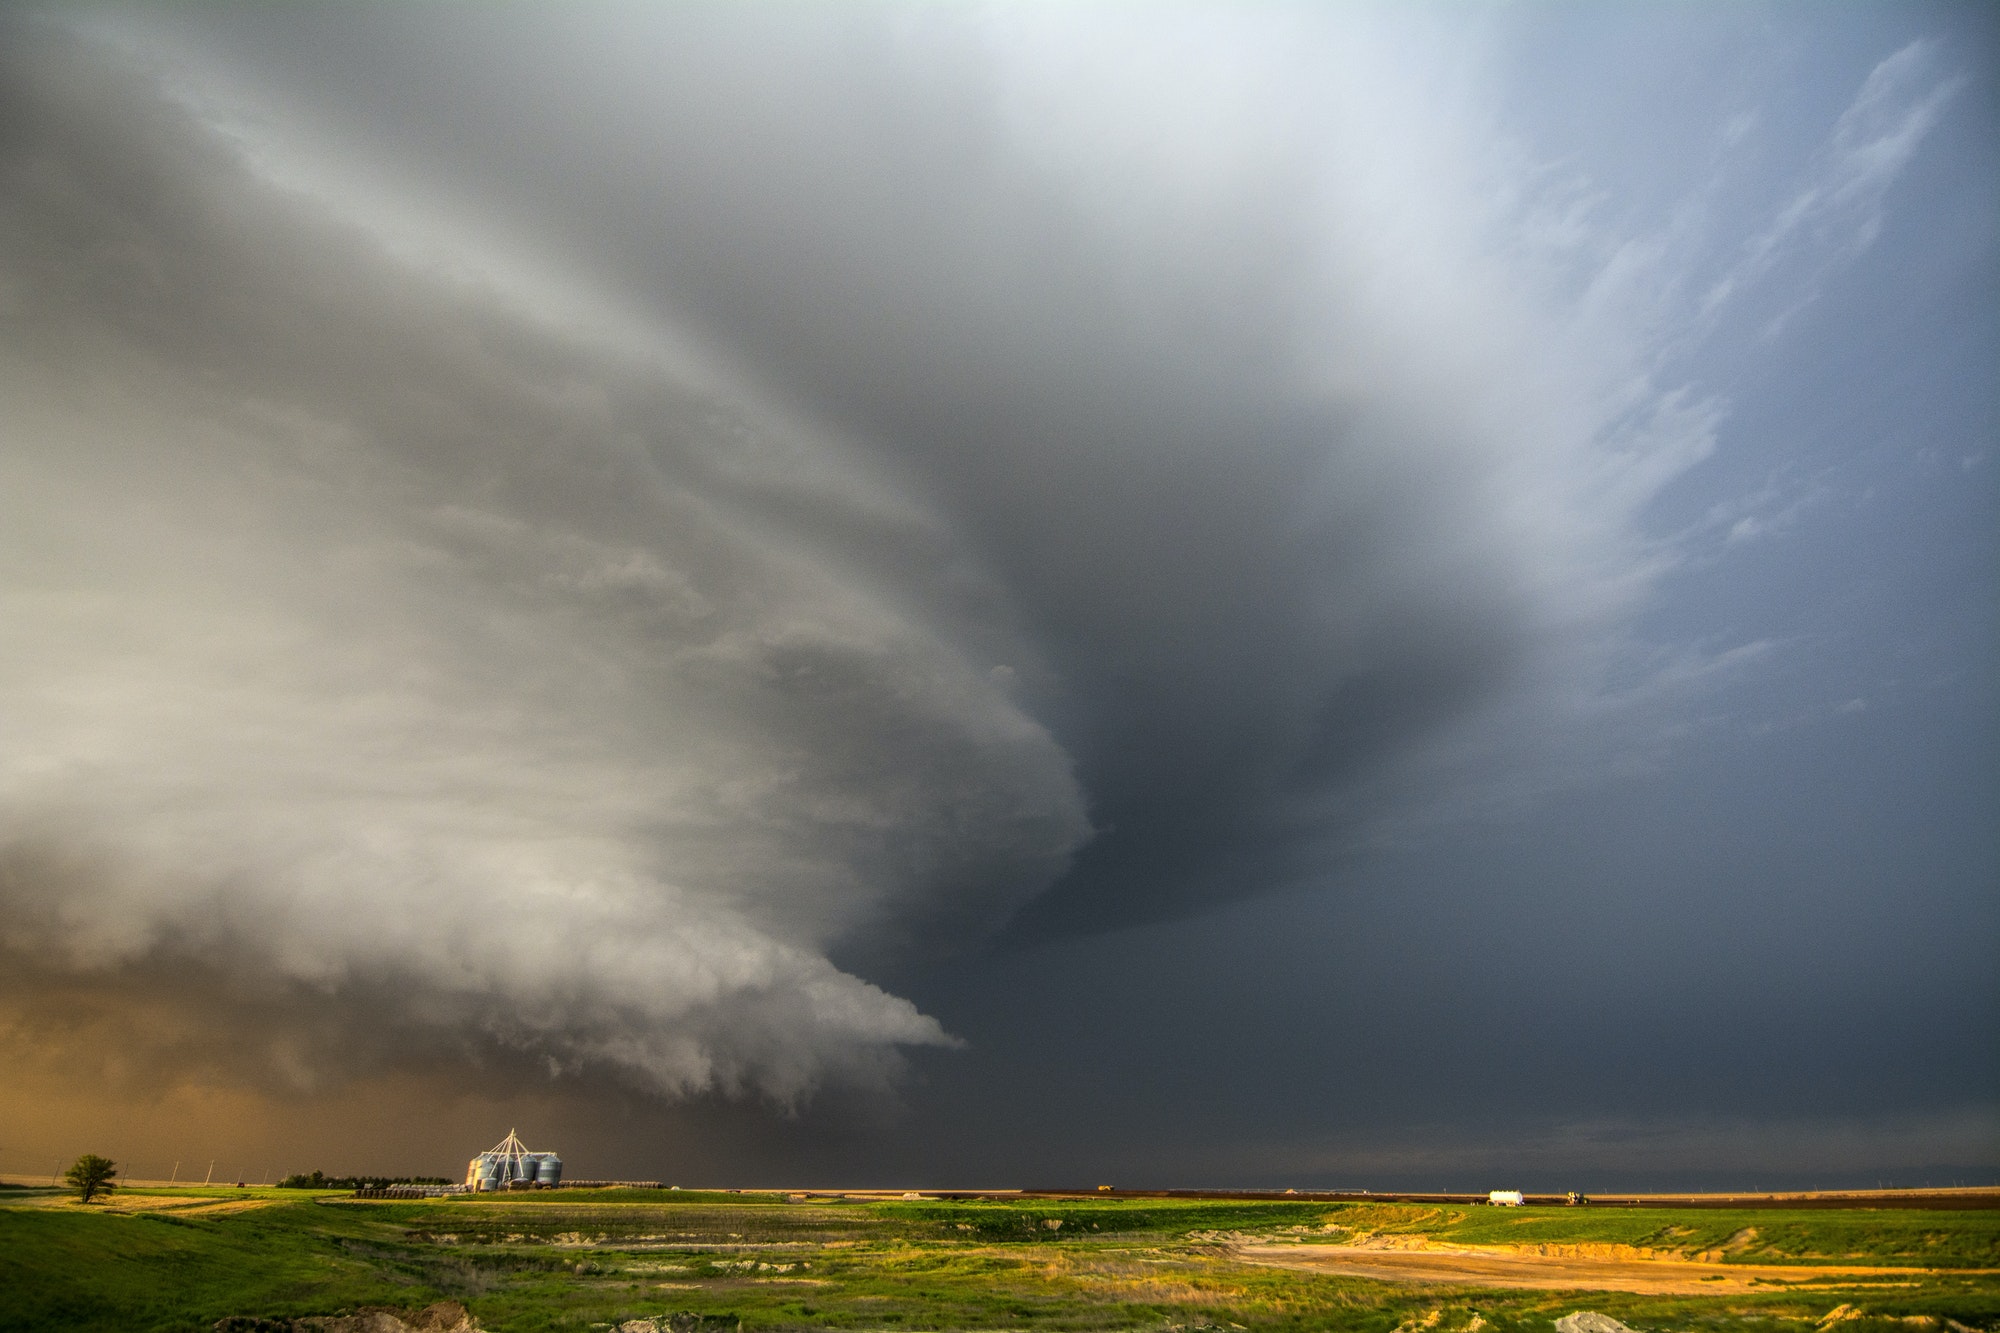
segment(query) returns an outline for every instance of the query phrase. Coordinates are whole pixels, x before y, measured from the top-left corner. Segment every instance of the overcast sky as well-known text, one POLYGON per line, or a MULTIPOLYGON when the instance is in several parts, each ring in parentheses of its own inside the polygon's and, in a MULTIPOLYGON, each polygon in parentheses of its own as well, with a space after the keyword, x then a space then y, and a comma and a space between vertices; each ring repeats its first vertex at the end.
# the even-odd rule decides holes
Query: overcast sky
POLYGON ((2000 1179, 1999 609, 2000 26, 1985 6, 193 5, 12 10, 0 44, 0 1036, 1 1173, 100 1150, 144 1172, 221 1157, 225 1176, 310 1168, 449 1172, 512 1125, 581 1173, 729 1184, 1528 1186, 1942 1183, 2000 1179))

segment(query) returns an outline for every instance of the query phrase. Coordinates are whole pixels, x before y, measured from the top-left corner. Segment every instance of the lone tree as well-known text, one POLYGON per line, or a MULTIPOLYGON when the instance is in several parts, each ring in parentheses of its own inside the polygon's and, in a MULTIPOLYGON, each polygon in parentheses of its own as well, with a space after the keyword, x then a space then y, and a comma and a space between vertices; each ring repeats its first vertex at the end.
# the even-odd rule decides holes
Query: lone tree
POLYGON ((80 1201, 87 1204, 97 1193, 107 1193, 114 1188, 113 1179, 116 1173, 116 1162, 95 1154, 85 1154, 77 1159, 67 1170, 64 1177, 68 1184, 79 1192, 80 1201))

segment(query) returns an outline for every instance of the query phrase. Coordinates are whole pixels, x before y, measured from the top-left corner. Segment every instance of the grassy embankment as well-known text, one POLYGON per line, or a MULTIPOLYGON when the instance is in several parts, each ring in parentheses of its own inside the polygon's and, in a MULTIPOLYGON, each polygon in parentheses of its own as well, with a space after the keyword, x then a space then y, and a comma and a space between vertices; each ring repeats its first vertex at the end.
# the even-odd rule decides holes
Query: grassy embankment
POLYGON ((1437 1242, 1480 1246, 1610 1244, 1743 1264, 1912 1266, 1938 1268, 2000 1268, 2000 1210, 1912 1211, 1900 1217, 1895 1209, 1809 1210, 1752 1209, 1738 1210, 1355 1206, 1332 1220, 1356 1232, 1424 1235, 1437 1242))
POLYGON ((1061 1199, 883 1202, 630 1191, 574 1192, 415 1202, 358 1201, 296 1190, 122 1191, 108 1207, 9 1193, 0 1210, 0 1329, 202 1330, 226 1314, 282 1316, 459 1298, 492 1330, 582 1329, 685 1310, 742 1321, 744 1329, 1181 1329, 1540 1330, 1568 1310, 1596 1309, 1641 1329, 1761 1328, 1803 1333, 1842 1303, 1867 1313, 1837 1332, 2000 1327, 2000 1278, 1969 1270, 2000 1268, 2000 1212, 1493 1209, 1310 1203, 1061 1199), (1337 1243, 1372 1234, 1416 1235, 1458 1245, 1618 1245, 1688 1254, 1721 1250, 1725 1263, 1920 1266, 1944 1270, 1900 1285, 1865 1284, 1705 1298, 1415 1287, 1245 1265, 1230 1257, 1229 1242, 1257 1237, 1337 1243))

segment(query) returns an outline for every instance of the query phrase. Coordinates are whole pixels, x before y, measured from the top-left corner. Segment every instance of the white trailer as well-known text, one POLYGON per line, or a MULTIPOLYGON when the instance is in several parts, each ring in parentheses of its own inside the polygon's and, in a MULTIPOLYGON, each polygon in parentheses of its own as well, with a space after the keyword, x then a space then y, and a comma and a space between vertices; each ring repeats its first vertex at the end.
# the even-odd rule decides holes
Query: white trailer
POLYGON ((1525 1203, 1523 1192, 1516 1190, 1496 1190, 1490 1191, 1488 1200, 1489 1204, 1496 1206, 1521 1206, 1525 1203))

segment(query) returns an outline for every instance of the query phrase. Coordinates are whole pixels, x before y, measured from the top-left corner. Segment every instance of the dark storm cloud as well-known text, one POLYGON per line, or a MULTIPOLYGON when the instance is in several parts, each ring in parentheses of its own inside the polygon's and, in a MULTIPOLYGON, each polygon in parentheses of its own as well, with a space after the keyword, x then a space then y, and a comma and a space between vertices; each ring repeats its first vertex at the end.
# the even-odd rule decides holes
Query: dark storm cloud
POLYGON ((394 264, 361 234, 250 176, 228 147, 116 65, 49 32, 16 32, 5 90, 8 589, 7 943, 81 975, 180 959, 198 973, 399 996, 403 1013, 544 1051, 554 1064, 616 1064, 666 1091, 754 1087, 796 1098, 823 1073, 879 1069, 885 1046, 946 1040, 932 1019, 827 963, 822 950, 850 933, 989 926, 1050 880, 1085 829, 1068 761, 983 668, 840 572, 833 533, 858 529, 915 557, 939 542, 889 497, 820 483, 782 437, 640 362, 555 334, 475 288, 394 264))
MULTIPOLYGON (((1173 919, 1321 875, 1345 854, 1451 812, 1523 799, 1657 748, 1664 706, 1773 651, 1753 634, 1644 645, 1631 629, 1666 573, 1782 505, 1747 505, 1668 540, 1646 531, 1648 505, 1711 452, 1727 407, 1682 379, 1674 358, 1779 270, 1865 249, 1886 190, 1946 96, 1924 49, 1894 59, 1754 237, 1623 233, 1490 124, 1474 53, 1439 33, 1351 14, 1171 10, 1140 27, 1104 13, 863 8, 432 8, 99 11, 11 34, 5 73, 4 364, 16 443, 5 459, 7 605, 6 941, 64 977, 246 977, 278 994, 371 998, 295 1010, 537 1053, 556 1068, 618 1068, 662 1092, 754 1088, 795 1100, 828 1074, 874 1077, 897 1046, 948 1041, 938 1022, 831 962, 1173 919)), ((314 1045, 310 1064, 366 1065, 345 1038, 314 1045)))
POLYGON ((1643 577, 1629 518, 1650 492, 1706 448, 1707 419, 1611 399, 1610 376, 1565 367, 1581 332, 1492 258, 1468 142, 1424 104, 1445 89, 1407 66, 1382 73, 1392 42, 1290 14, 1250 25, 1184 11, 1145 31, 1095 18, 889 10, 740 12, 636 9, 550 17, 517 10, 466 29, 462 14, 253 16, 187 40, 225 52, 252 100, 275 88, 333 162, 364 162, 391 181, 698 334, 759 387, 855 440, 925 502, 997 587, 1040 658, 1021 686, 1078 763, 1099 832, 1076 872, 1019 924, 1029 934, 1178 914, 1295 879, 1360 826, 1385 771, 1518 677, 1549 638, 1598 634, 1643 577))

